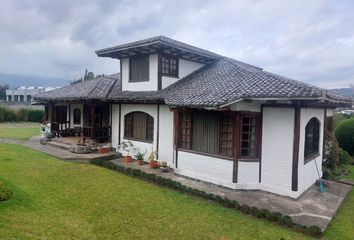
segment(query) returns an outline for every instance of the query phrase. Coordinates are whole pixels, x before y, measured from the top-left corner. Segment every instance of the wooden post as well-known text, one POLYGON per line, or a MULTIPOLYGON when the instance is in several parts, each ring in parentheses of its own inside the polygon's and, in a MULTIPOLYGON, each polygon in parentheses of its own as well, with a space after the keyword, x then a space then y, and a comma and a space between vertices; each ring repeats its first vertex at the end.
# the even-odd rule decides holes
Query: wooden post
POLYGON ((91 105, 91 133, 90 137, 93 138, 94 138, 94 128, 95 124, 94 120, 95 114, 95 105, 91 105))
POLYGON ((293 150, 293 154, 292 173, 292 191, 298 191, 298 167, 299 155, 300 129, 300 110, 301 112, 300 104, 297 104, 295 107, 294 126, 294 133, 293 150))

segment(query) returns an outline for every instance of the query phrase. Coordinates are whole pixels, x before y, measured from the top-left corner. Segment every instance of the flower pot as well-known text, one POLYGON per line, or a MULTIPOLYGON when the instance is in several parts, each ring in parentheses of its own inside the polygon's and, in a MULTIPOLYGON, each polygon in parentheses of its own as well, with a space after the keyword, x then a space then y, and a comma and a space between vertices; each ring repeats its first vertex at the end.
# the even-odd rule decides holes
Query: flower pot
POLYGON ((101 147, 99 148, 98 149, 98 153, 102 154, 103 153, 108 153, 112 150, 111 149, 110 147, 101 147))
POLYGON ((124 162, 127 163, 131 163, 132 161, 132 157, 130 156, 125 156, 124 158, 124 162))
POLYGON ((159 166, 159 165, 158 161, 150 161, 150 167, 154 169, 158 168, 159 166))
POLYGON ((144 160, 137 160, 137 164, 140 165, 144 165, 144 160))
POLYGON ((169 172, 169 168, 167 167, 160 167, 162 173, 163 172, 169 172))

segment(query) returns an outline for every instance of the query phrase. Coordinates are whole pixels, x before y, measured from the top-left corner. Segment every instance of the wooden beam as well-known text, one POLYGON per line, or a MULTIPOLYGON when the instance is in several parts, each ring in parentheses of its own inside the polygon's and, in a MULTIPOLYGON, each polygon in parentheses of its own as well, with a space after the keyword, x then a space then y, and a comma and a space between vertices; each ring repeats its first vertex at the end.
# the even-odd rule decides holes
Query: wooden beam
POLYGON ((233 182, 236 183, 238 182, 238 159, 240 148, 239 150, 240 142, 240 114, 238 113, 237 112, 234 119, 234 123, 233 142, 233 182))
POLYGON ((159 158, 159 140, 160 130, 159 132, 160 128, 160 104, 157 104, 157 129, 156 144, 156 152, 157 152, 156 157, 157 161, 159 158))
POLYGON ((300 115, 301 109, 299 105, 299 104, 293 109, 295 109, 294 124, 294 131, 293 150, 292 170, 292 191, 298 191, 298 172, 299 152, 300 132, 300 115))

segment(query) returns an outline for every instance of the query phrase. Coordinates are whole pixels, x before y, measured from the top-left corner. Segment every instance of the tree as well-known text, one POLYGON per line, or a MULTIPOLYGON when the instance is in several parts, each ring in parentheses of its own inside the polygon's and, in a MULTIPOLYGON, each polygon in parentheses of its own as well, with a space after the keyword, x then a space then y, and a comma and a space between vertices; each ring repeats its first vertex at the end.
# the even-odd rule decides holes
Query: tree
POLYGON ((9 88, 9 85, 7 84, 3 85, 0 85, 0 100, 6 100, 6 90, 10 89, 9 88))
POLYGON ((71 85, 85 81, 94 79, 96 78, 106 76, 103 74, 99 74, 95 76, 94 72, 88 72, 88 71, 86 68, 85 71, 84 76, 80 77, 81 78, 75 79, 70 83, 71 85))

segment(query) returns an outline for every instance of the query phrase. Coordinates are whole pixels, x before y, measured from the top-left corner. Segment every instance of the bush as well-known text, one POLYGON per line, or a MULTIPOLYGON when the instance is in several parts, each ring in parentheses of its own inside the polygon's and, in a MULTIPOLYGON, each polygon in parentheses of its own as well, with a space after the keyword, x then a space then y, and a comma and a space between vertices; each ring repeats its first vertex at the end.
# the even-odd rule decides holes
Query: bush
POLYGON ((340 147, 342 148, 350 154, 350 155, 354 155, 354 118, 350 118, 352 119, 343 120, 338 126, 335 130, 335 135, 338 141, 340 147))
POLYGON ((345 165, 351 162, 351 157, 348 152, 341 148, 340 147, 339 154, 339 165, 345 165))
POLYGON ((0 201, 4 201, 10 199, 12 195, 12 193, 11 189, 7 187, 4 183, 0 181, 0 201))
POLYGON ((27 122, 28 120, 29 114, 29 110, 25 108, 22 108, 16 111, 16 115, 17 121, 27 122))
POLYGON ((17 118, 15 112, 13 110, 6 107, 0 106, 0 122, 12 122, 17 120, 17 118))
POLYGON ((44 115, 44 110, 34 109, 23 108, 16 110, 16 111, 10 108, 6 107, 0 106, 0 122, 14 122, 19 121, 26 122, 28 121, 33 122, 37 122, 41 123, 43 121, 44 115))

